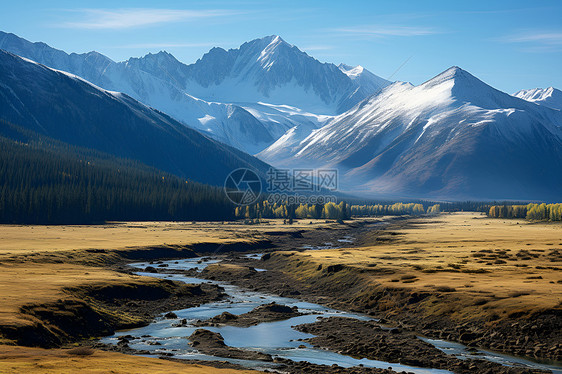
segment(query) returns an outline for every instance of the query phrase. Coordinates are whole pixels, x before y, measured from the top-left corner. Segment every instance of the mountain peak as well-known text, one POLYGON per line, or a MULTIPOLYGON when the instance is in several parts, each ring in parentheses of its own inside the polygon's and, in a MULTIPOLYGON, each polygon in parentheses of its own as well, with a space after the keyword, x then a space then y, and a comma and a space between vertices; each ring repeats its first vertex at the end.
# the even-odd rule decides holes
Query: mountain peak
POLYGON ((458 99, 461 99, 475 103, 481 101, 479 100, 484 94, 484 92, 494 92, 493 96, 498 96, 495 94, 503 94, 479 79, 467 71, 457 66, 452 66, 433 78, 418 86, 424 89, 434 89, 450 91, 450 94, 458 99))
POLYGON ((271 35, 256 39, 251 41, 247 42, 240 46, 239 50, 241 53, 258 54, 269 54, 280 51, 286 51, 290 50, 294 48, 294 46, 288 43, 278 35, 271 35))
POLYGON ((143 63, 154 63, 158 64, 169 63, 180 63, 173 55, 166 51, 163 50, 156 53, 149 53, 142 57, 138 58, 131 58, 127 61, 130 63, 138 62, 143 63))
POLYGON ((460 80, 479 80, 468 72, 457 66, 452 66, 438 75, 422 84, 423 85, 431 86, 439 84, 444 82, 451 81, 451 80, 456 82, 460 80))
POLYGON ((171 59, 175 60, 175 57, 167 51, 162 50, 158 52, 153 54, 154 53, 147 53, 149 54, 144 57, 149 56, 154 56, 155 58, 162 59, 171 59))
POLYGON ((269 44, 274 43, 287 43, 278 35, 270 35, 256 40, 262 40, 268 42, 269 44))

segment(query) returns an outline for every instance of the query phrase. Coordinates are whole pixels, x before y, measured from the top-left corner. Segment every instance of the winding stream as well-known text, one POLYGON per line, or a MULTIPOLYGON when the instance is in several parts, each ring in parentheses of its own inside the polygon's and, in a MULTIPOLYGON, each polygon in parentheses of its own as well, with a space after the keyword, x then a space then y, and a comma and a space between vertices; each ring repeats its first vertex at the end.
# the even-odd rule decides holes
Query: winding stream
MULTIPOLYGON (((331 309, 318 304, 303 302, 296 299, 276 296, 247 290, 227 283, 213 281, 171 273, 149 273, 140 271, 135 274, 179 281, 193 284, 208 283, 220 285, 228 296, 223 300, 209 303, 196 307, 174 311, 178 318, 172 319, 158 318, 148 326, 120 332, 102 339, 103 343, 116 344, 120 336, 129 335, 134 337, 129 343, 130 348, 148 351, 154 355, 167 354, 180 359, 211 360, 227 361, 255 369, 272 369, 278 365, 271 362, 232 359, 206 355, 189 346, 188 337, 198 328, 191 324, 198 320, 205 320, 227 311, 237 315, 249 312, 259 305, 274 302, 292 307, 296 306, 304 315, 281 321, 261 323, 257 325, 248 327, 221 326, 203 328, 222 334, 225 344, 230 346, 257 351, 295 361, 306 361, 317 364, 331 365, 336 364, 342 367, 362 366, 380 368, 391 368, 396 371, 404 371, 422 374, 442 374, 451 372, 445 370, 421 368, 375 360, 358 359, 314 347, 307 343, 298 340, 314 336, 294 330, 292 326, 314 322, 319 317, 337 316, 368 320, 368 316, 331 309), (184 318, 188 321, 186 326, 176 327, 179 321, 184 318)), ((463 359, 469 357, 486 359, 513 366, 525 366, 550 370, 562 374, 562 368, 485 351, 469 354, 465 346, 460 344, 428 339, 423 339, 448 353, 453 354, 463 359)), ((203 269, 208 265, 221 260, 193 258, 189 259, 164 261, 167 267, 158 269, 171 270, 203 269)), ((130 264, 140 270, 152 265, 147 262, 130 264)), ((259 258, 260 254, 250 254, 249 258, 259 258)), ((261 271, 265 269, 255 269, 261 271)))

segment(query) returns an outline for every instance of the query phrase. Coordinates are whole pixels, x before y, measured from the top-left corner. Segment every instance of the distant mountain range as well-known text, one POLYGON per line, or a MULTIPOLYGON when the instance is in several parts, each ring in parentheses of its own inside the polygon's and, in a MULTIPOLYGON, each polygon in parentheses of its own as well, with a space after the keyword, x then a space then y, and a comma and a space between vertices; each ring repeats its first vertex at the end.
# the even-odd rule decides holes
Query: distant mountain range
POLYGON ((170 54, 163 52, 121 62, 116 62, 96 52, 81 54, 68 54, 42 43, 32 43, 13 34, 0 32, 0 48, 50 67, 77 75, 98 86, 108 90, 122 92, 141 102, 170 115, 182 123, 199 130, 220 141, 252 154, 257 153, 273 143, 287 131, 296 126, 309 132, 321 126, 328 116, 341 113, 382 87, 390 83, 365 70, 346 73, 333 64, 321 63, 277 36, 270 36, 245 43, 238 49, 225 50, 220 48, 213 48, 194 64, 188 65, 181 63, 170 54))
POLYGON ((0 118, 46 136, 74 145, 97 150, 120 157, 137 160, 145 164, 173 174, 199 182, 222 185, 227 175, 236 168, 247 167, 259 171, 264 175, 269 166, 257 159, 239 150, 213 140, 182 124, 165 114, 144 105, 124 94, 102 89, 72 74, 55 70, 4 51, 0 51, 0 118))
POLYGON ((515 93, 513 96, 541 105, 547 106, 555 109, 562 110, 562 91, 559 90, 553 87, 549 87, 545 89, 540 88, 521 90, 515 93))
POLYGON ((0 33, 0 48, 41 63, 35 63, 4 52, 0 56, 0 117, 63 141, 138 160, 171 173, 206 183, 221 184, 228 170, 245 165, 263 172, 269 164, 280 167, 331 167, 340 170, 340 185, 345 191, 369 197, 451 199, 562 200, 562 121, 560 91, 553 88, 520 91, 512 96, 491 87, 461 68, 453 67, 418 86, 400 82, 391 83, 358 66, 337 65, 321 63, 277 36, 270 36, 245 43, 237 49, 214 48, 192 65, 183 64, 165 51, 117 63, 96 52, 70 55, 41 43, 31 43, 12 34, 0 33), (255 153, 263 162, 243 152, 255 153))
POLYGON ((336 167, 343 173, 341 180, 344 189, 376 196, 404 196, 440 199, 562 199, 562 114, 559 110, 537 105, 494 89, 460 68, 453 67, 417 87, 407 83, 395 83, 363 101, 349 111, 338 116, 300 142, 284 144, 282 139, 259 155, 263 160, 282 166, 336 167))

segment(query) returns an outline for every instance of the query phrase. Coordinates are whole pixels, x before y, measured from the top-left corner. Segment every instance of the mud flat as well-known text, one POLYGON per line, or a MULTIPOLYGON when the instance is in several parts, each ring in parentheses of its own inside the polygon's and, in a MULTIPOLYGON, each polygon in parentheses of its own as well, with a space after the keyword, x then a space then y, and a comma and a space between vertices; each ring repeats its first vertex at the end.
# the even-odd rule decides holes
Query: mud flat
POLYGON ((203 329, 198 329, 190 335, 188 339, 191 341, 191 346, 196 348, 201 352, 214 356, 229 358, 249 360, 273 361, 271 355, 227 346, 224 342, 223 337, 218 333, 203 329))

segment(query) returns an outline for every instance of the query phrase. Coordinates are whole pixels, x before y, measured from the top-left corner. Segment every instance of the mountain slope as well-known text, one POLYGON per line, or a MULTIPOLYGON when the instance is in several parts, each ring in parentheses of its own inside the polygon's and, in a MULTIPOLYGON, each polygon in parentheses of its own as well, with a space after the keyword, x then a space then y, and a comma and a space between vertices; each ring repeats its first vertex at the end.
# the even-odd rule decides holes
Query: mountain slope
POLYGON ((32 43, 11 33, 5 33, 0 31, 0 49, 4 50, 40 63, 53 68, 73 73, 91 82, 94 82, 100 86, 104 86, 104 82, 100 80, 104 73, 105 69, 116 63, 103 55, 94 51, 82 54, 78 54, 74 53, 68 54, 63 51, 53 48, 46 44, 41 42, 32 43))
POLYGON ((95 149, 120 157, 134 159, 168 172, 200 182, 221 185, 231 170, 241 167, 249 167, 263 172, 268 168, 266 164, 240 151, 210 139, 167 116, 144 105, 124 94, 107 91, 71 74, 54 70, 4 51, 0 51, 0 114, 1 118, 36 132, 73 145, 95 149))
POLYGON ((221 188, 191 182, 131 160, 117 158, 101 152, 69 145, 49 138, 7 122, 0 120, 0 223, 82 224, 108 221, 155 220, 223 220, 233 218, 233 206, 221 188))
POLYGON ((291 157, 280 161, 282 165, 336 166, 344 175, 340 183, 345 187, 377 194, 431 198, 484 199, 562 199, 562 165, 562 117, 559 111, 535 105, 494 89, 458 67, 453 67, 425 83, 415 87, 406 83, 396 83, 383 89, 380 93, 365 100, 349 111, 337 117, 324 127, 314 132, 293 149, 291 157))
POLYGON ((549 87, 545 89, 539 88, 523 90, 516 92, 513 96, 535 103, 540 105, 544 105, 554 109, 562 110, 562 91, 559 90, 553 87, 549 87))

